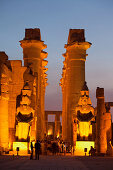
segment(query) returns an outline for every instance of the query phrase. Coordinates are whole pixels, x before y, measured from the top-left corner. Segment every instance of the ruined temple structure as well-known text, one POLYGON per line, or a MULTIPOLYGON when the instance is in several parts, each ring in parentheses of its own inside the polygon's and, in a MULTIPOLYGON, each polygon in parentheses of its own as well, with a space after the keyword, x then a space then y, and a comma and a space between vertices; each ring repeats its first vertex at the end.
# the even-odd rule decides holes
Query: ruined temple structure
POLYGON ((96 154, 104 154, 113 155, 112 136, 112 132, 111 124, 112 126, 110 108, 113 104, 112 102, 105 103, 104 98, 104 88, 97 88, 96 94, 97 98, 97 105, 96 109, 91 106, 91 101, 89 95, 89 90, 85 81, 85 67, 86 55, 87 57, 86 50, 91 47, 91 43, 85 41, 84 30, 82 29, 70 29, 67 44, 65 45, 66 51, 63 55, 65 59, 63 62, 62 77, 60 81, 60 85, 62 88, 62 93, 63 97, 62 102, 62 138, 65 143, 72 146, 74 155, 84 155, 85 152, 88 156, 91 146, 94 150, 95 147, 96 154))
POLYGON ((18 149, 20 154, 28 154, 29 150, 30 142, 36 142, 36 140, 40 140, 42 145, 42 153, 45 153, 47 146, 47 142, 55 141, 62 144, 62 151, 66 150, 71 151, 75 155, 88 155, 89 151, 93 151, 98 155, 113 155, 113 124, 111 121, 111 117, 110 108, 113 107, 113 102, 105 102, 104 92, 104 88, 97 88, 96 91, 97 104, 96 108, 93 107, 90 99, 88 86, 85 79, 85 63, 87 54, 86 51, 91 46, 90 42, 85 41, 84 29, 70 29, 67 43, 65 46, 66 52, 62 55, 64 56, 62 79, 59 81, 62 88, 63 103, 62 104, 62 111, 45 111, 44 104, 45 106, 45 90, 47 85, 47 76, 46 72, 48 69, 46 66, 48 62, 46 59, 48 54, 43 50, 47 47, 41 39, 40 29, 37 28, 33 29, 25 29, 25 38, 19 42, 23 50, 23 54, 24 66, 21 60, 9 60, 5 52, 0 52, 0 154, 8 151, 14 155, 18 149), (48 115, 54 116, 55 120, 54 122, 48 122, 48 115), (62 125, 60 124, 62 119, 62 125))
POLYGON ((27 151, 28 143, 31 141, 36 141, 37 139, 42 140, 46 132, 45 121, 45 112, 44 105, 45 89, 47 85, 47 76, 46 71, 49 69, 45 67, 48 62, 45 58, 47 58, 47 52, 43 51, 47 46, 41 39, 40 29, 25 29, 25 38, 19 42, 23 49, 23 53, 24 67, 21 60, 8 60, 8 57, 5 52, 0 52, 0 150, 6 150, 15 149, 19 146, 20 150, 24 147, 27 151), (24 128, 24 133, 22 132, 24 128))

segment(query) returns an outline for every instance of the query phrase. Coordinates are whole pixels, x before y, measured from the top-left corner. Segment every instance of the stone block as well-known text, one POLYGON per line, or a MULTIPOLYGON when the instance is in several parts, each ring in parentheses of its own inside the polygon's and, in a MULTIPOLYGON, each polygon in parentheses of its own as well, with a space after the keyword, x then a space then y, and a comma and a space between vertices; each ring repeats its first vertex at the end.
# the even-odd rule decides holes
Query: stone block
POLYGON ((36 29, 25 29, 25 36, 24 40, 41 40, 41 38, 40 29, 38 28, 34 28, 36 29))
POLYGON ((4 51, 1 51, 0 54, 0 61, 4 63, 5 62, 8 60, 8 57, 4 51))
POLYGON ((84 31, 84 29, 70 29, 69 32, 68 40, 68 44, 70 44, 74 42, 85 42, 84 31))
POLYGON ((97 99, 99 97, 104 97, 104 88, 101 88, 97 87, 96 94, 97 99))

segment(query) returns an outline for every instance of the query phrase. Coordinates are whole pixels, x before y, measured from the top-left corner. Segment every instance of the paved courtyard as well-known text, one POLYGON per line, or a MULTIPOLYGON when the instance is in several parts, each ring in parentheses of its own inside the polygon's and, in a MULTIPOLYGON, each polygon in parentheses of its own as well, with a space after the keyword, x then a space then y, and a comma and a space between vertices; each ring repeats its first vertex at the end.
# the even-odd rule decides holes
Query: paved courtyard
POLYGON ((14 159, 13 156, 0 156, 0 170, 113 170, 113 158, 107 157, 83 157, 65 156, 40 156, 40 159, 38 160, 30 160, 29 157, 26 156, 26 157, 19 156, 18 158, 16 155, 14 159))

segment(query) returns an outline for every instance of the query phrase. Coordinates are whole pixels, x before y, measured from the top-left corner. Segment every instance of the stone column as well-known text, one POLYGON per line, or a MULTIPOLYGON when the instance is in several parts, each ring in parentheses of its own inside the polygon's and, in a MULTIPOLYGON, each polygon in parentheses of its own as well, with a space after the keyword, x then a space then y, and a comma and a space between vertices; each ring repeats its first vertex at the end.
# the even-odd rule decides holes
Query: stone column
MULTIPOLYGON (((0 82, 1 84, 1 88, 0 103, 0 148, 1 146, 0 151, 1 149, 1 148, 6 151, 7 150, 9 149, 9 127, 8 122, 9 118, 8 113, 8 102, 9 98, 8 93, 8 79, 10 79, 6 77, 9 75, 6 75, 2 74, 0 82)), ((7 71, 7 68, 6 69, 7 71)))
POLYGON ((36 87, 36 99, 35 114, 37 117, 37 128, 36 132, 37 136, 36 138, 41 140, 44 136, 44 134, 45 124, 44 126, 45 121, 44 104, 45 88, 47 84, 47 80, 44 75, 45 67, 47 65, 47 61, 45 60, 44 60, 47 56, 47 52, 44 52, 43 49, 47 48, 47 44, 46 46, 42 40, 41 42, 41 38, 40 29, 26 29, 25 32, 25 36, 24 40, 20 41, 21 45, 22 49, 23 47, 23 52, 24 66, 29 66, 32 68, 33 74, 35 74, 37 76, 36 87))
POLYGON ((77 137, 77 118, 73 118, 73 151, 77 150, 76 149, 76 145, 77 137))
POLYGON ((48 134, 48 114, 46 112, 45 117, 45 121, 46 133, 46 137, 48 134))
POLYGON ((105 116, 104 116, 106 112, 105 106, 104 95, 104 88, 100 88, 98 87, 96 91, 97 105, 97 109, 96 124, 96 149, 99 154, 105 154, 107 150, 107 139, 106 132, 106 128, 104 124, 105 123, 104 120, 105 116))
POLYGON ((0 146, 4 148, 4 150, 8 149, 9 145, 9 136, 8 121, 8 98, 4 97, 6 98, 0 97, 0 146))
POLYGON ((56 138, 60 137, 60 127, 61 123, 60 122, 60 114, 56 113, 55 118, 55 137, 58 137, 56 138))
POLYGON ((112 155, 112 152, 113 148, 111 147, 112 135, 112 122, 110 108, 111 107, 113 103, 111 102, 107 102, 106 104, 105 102, 106 113, 104 115, 104 124, 106 131, 107 145, 107 153, 108 155, 112 155))
MULTIPOLYGON (((67 125, 66 127, 67 123, 67 119, 66 108, 66 90, 65 89, 66 87, 65 82, 63 86, 61 84, 62 88, 62 112, 63 110, 62 115, 62 137, 65 142, 67 139, 67 125)), ((61 83, 62 83, 62 82, 61 81, 61 83)))
POLYGON ((65 58, 63 70, 63 73, 61 82, 63 90, 64 90, 63 95, 63 109, 64 109, 65 106, 65 111, 63 110, 62 115, 62 120, 65 119, 65 121, 63 121, 62 128, 63 140, 65 140, 71 143, 72 143, 73 138, 73 134, 72 117, 73 116, 72 114, 75 109, 75 107, 77 104, 80 96, 80 92, 84 84, 85 80, 85 67, 86 55, 87 57, 86 50, 91 47, 91 43, 87 42, 85 42, 84 31, 83 29, 71 29, 69 32, 68 42, 65 46, 66 50, 66 53, 62 55, 65 57, 65 58))

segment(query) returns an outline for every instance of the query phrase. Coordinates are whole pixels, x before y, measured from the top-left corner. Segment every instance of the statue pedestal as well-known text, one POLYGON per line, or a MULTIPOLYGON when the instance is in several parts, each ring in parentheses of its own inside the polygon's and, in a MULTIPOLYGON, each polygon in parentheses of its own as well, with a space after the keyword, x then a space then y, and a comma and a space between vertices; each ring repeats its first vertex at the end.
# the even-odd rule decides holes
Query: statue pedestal
POLYGON ((18 155, 28 155, 29 145, 29 143, 27 142, 13 142, 13 154, 16 155, 17 155, 17 149, 18 151, 18 155))
POLYGON ((89 150, 91 149, 91 145, 94 149, 95 143, 94 141, 76 141, 76 147, 74 153, 74 155, 79 156, 84 156, 85 154, 85 148, 87 148, 86 151, 86 156, 89 156, 89 150))

